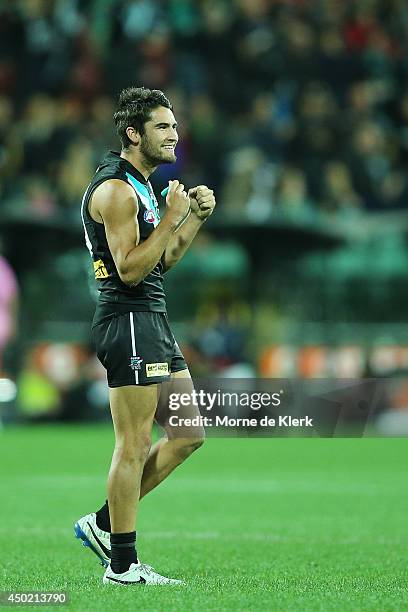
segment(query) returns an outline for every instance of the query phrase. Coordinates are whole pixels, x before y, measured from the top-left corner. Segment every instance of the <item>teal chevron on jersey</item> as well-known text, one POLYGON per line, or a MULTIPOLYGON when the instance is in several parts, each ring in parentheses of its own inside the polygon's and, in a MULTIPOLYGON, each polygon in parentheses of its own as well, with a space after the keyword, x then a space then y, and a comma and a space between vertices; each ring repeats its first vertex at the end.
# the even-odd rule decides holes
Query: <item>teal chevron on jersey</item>
MULTIPOLYGON (((152 193, 147 186, 143 184, 128 172, 126 174, 129 182, 135 190, 139 198, 146 210, 148 210, 153 217, 153 224, 155 228, 158 224, 160 219, 156 202, 153 200, 152 193)), ((145 221, 146 219, 145 215, 144 217, 145 221)))

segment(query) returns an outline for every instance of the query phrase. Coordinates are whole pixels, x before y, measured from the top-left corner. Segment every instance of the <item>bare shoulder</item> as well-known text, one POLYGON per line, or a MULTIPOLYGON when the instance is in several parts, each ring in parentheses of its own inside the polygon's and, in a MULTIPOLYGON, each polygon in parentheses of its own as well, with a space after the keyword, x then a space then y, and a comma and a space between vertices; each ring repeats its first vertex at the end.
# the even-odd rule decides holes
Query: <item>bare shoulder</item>
POLYGON ((134 190, 129 184, 122 180, 118 179, 109 179, 100 184, 95 190, 93 194, 90 206, 90 210, 92 217, 101 222, 108 217, 114 210, 116 215, 121 214, 134 214, 135 206, 137 210, 138 204, 137 197, 134 190))

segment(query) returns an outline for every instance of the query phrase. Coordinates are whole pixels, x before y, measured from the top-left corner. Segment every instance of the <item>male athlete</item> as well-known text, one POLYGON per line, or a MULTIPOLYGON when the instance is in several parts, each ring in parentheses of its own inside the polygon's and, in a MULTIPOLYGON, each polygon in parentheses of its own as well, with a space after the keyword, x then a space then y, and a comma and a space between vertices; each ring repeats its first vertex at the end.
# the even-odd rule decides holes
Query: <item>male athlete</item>
MULTIPOLYGON (((108 500, 100 510, 80 518, 75 525, 75 533, 100 559, 106 569, 103 579, 104 584, 123 585, 146 584, 178 584, 182 581, 163 577, 150 567, 139 562, 136 551, 136 518, 139 500, 156 486, 203 443, 203 428, 173 428, 168 423, 168 405, 162 382, 192 386, 189 370, 168 324, 162 274, 182 258, 203 223, 211 214, 215 205, 214 192, 204 185, 186 191, 178 180, 169 181, 165 215, 160 219, 157 202, 148 178, 158 165, 176 162, 175 148, 178 141, 177 126, 170 102, 161 91, 142 88, 128 88, 121 92, 114 119, 122 147, 121 153, 109 152, 102 161, 84 195, 82 206, 82 217, 87 245, 92 257, 100 295, 92 325, 92 330, 98 357, 107 370, 111 413, 115 432, 115 446, 108 478, 108 500), (166 436, 151 447, 151 432, 154 419, 164 427, 166 436)), ((183 407, 184 413, 178 416, 194 417, 199 414, 197 406, 183 407)))

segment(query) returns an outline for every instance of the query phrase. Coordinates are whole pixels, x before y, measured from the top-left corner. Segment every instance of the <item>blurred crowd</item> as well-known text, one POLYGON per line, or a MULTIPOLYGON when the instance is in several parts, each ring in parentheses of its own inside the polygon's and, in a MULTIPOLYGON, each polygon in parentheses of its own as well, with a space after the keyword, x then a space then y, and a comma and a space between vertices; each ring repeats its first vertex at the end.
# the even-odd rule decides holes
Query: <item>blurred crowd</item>
POLYGON ((3 0, 0 4, 0 194, 3 210, 16 215, 46 217, 61 214, 79 223, 78 208, 82 193, 106 148, 119 148, 111 120, 118 90, 131 84, 163 89, 172 100, 181 131, 177 165, 158 169, 153 178, 158 188, 170 177, 182 177, 187 185, 205 182, 214 186, 224 214, 261 221, 279 215, 291 218, 334 214, 352 216, 364 212, 404 208, 408 193, 406 166, 408 154, 408 3, 402 0, 173 0, 3 0))

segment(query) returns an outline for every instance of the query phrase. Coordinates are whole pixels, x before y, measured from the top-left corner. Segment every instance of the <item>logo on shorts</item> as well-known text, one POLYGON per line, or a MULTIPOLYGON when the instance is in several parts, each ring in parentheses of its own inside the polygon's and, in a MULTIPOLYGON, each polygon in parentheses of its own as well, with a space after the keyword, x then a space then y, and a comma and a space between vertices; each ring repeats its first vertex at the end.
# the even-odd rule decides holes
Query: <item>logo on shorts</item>
POLYGON ((143 360, 141 357, 136 356, 132 356, 131 358, 130 356, 130 368, 133 370, 140 370, 141 368, 141 364, 143 360))
POLYGON ((144 213, 144 220, 148 223, 155 223, 155 216, 153 211, 151 210, 145 210, 144 213))
POLYGON ((152 363, 146 364, 146 377, 151 377, 168 376, 169 374, 169 367, 168 363, 163 362, 165 363, 152 363))

